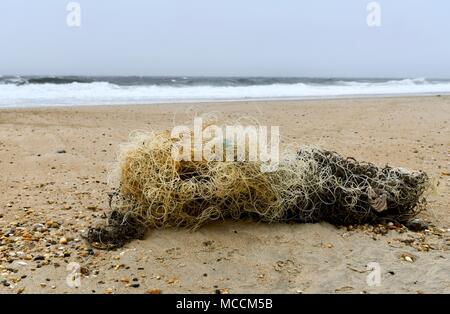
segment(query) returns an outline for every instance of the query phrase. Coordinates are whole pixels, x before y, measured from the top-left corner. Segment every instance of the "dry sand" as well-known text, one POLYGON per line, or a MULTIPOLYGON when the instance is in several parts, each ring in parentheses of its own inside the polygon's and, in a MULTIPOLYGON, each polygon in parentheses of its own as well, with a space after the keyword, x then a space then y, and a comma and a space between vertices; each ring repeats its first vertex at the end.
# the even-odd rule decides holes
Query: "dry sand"
POLYGON ((130 106, 24 109, 0 110, 0 293, 142 293, 152 289, 160 290, 164 293, 177 292, 213 293, 217 290, 233 293, 267 292, 286 293, 378 293, 382 292, 415 293, 450 293, 450 96, 436 97, 380 98, 298 101, 272 101, 130 106), (428 211, 420 216, 431 223, 430 230, 418 233, 399 229, 391 230, 385 235, 374 232, 372 227, 366 226, 352 230, 325 224, 268 224, 248 222, 217 222, 193 232, 186 230, 166 230, 150 231, 145 240, 137 240, 116 251, 91 251, 80 235, 107 212, 107 175, 119 143, 126 141, 129 132, 136 129, 164 130, 180 123, 192 123, 193 114, 215 112, 221 117, 230 120, 249 115, 264 125, 280 125, 284 143, 315 144, 361 160, 425 170, 439 182, 438 192, 429 197, 428 211), (66 265, 76 261, 81 267, 81 286, 76 288, 68 286, 66 279, 70 273, 66 265), (369 286, 365 280, 370 273, 365 267, 372 261, 381 266, 381 285, 369 286))

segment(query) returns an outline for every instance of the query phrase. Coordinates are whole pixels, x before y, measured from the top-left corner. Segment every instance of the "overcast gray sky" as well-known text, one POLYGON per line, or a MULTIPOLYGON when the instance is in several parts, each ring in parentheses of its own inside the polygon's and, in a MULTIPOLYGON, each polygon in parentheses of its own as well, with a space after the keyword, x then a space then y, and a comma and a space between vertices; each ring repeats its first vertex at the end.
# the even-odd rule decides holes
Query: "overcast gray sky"
POLYGON ((450 0, 379 0, 381 7, 381 27, 368 27, 366 6, 370 0, 152 0, 79 0, 81 7, 81 28, 69 28, 66 23, 66 4, 71 1, 58 0, 0 0, 0 74, 75 75, 187 75, 300 76, 407 77, 450 78, 450 0))

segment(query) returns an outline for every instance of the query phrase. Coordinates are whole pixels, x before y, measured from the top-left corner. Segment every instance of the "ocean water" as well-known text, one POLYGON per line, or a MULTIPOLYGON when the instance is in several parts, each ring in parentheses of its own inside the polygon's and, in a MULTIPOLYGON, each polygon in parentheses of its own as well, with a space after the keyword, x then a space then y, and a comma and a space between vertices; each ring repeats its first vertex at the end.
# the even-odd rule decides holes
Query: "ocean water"
POLYGON ((381 79, 307 78, 234 77, 91 77, 69 76, 56 77, 28 76, 21 77, 13 76, 0 76, 0 104, 1 108, 52 106, 126 104, 138 104, 199 101, 237 100, 270 99, 296 99, 330 97, 393 95, 442 94, 450 93, 450 80, 433 80, 421 78, 409 79, 381 79))

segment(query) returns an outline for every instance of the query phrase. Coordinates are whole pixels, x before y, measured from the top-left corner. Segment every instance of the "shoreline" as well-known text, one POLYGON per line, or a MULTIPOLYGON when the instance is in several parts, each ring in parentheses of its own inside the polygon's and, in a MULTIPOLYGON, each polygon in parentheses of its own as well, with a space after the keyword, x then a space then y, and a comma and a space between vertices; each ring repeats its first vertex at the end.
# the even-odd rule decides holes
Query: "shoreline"
POLYGON ((182 105, 203 104, 226 103, 237 103, 280 102, 322 101, 333 100, 381 99, 402 98, 427 97, 441 97, 450 96, 450 93, 444 92, 442 93, 433 93, 389 94, 378 94, 356 95, 330 96, 293 97, 271 98, 258 98, 236 99, 208 99, 178 100, 173 100, 149 102, 140 102, 132 103, 132 102, 100 104, 96 103, 88 104, 67 104, 20 106, 14 107, 4 106, 0 106, 0 111, 4 110, 29 109, 74 108, 107 107, 147 106, 158 105, 182 105))

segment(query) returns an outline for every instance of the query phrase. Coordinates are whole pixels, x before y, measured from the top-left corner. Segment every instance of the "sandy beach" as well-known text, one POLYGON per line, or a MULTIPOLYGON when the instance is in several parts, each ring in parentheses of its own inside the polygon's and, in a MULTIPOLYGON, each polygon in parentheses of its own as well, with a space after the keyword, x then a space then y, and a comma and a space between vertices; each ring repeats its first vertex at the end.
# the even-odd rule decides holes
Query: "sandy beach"
POLYGON ((0 110, 0 293, 217 293, 450 293, 450 96, 418 96, 411 97, 361 98, 329 100, 228 102, 219 103, 65 107, 0 110), (227 122, 248 116, 262 125, 279 125, 283 145, 312 144, 382 166, 386 164, 425 171, 436 181, 437 189, 428 197, 428 210, 419 216, 431 225, 425 231, 413 232, 399 227, 382 233, 371 225, 356 228, 336 227, 327 223, 311 224, 269 224, 250 222, 219 221, 193 232, 188 230, 150 230, 144 240, 136 240, 115 251, 91 250, 81 236, 89 227, 101 221, 108 208, 108 173, 115 159, 118 145, 126 141, 132 130, 165 130, 179 124, 190 124, 195 115, 213 113, 227 122), (368 263, 379 263, 381 274, 380 285, 367 285, 368 263), (77 270, 80 265, 81 284, 70 284, 70 274, 77 270))

